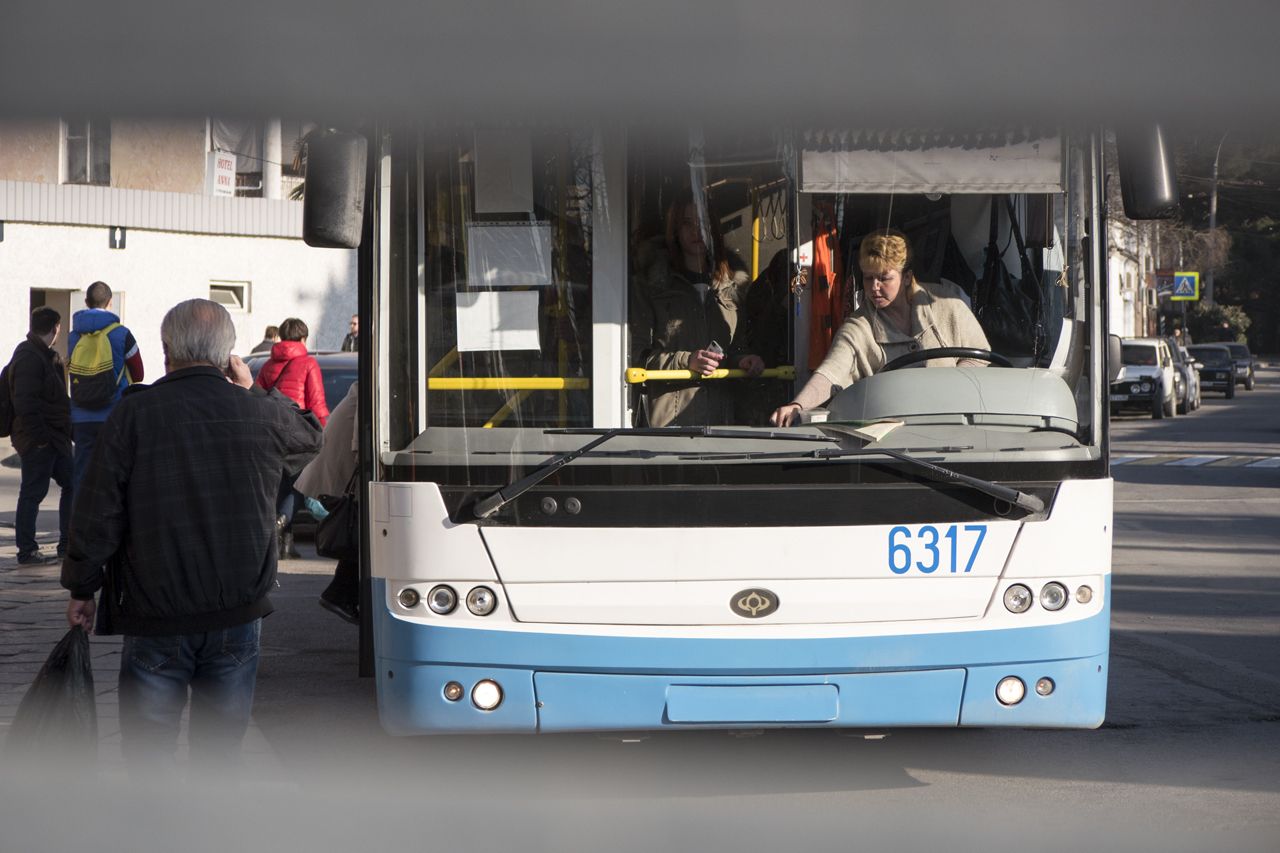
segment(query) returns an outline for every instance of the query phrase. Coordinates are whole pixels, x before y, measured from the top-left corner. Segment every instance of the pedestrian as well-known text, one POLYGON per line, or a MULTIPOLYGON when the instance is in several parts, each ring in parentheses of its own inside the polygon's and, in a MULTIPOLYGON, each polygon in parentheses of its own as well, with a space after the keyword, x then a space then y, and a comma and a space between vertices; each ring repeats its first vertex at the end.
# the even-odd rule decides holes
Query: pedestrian
POLYGON ((74 313, 67 342, 73 380, 71 397, 74 447, 73 468, 73 483, 78 488, 102 424, 128 384, 142 382, 144 375, 144 367, 137 343, 129 329, 120 324, 120 318, 110 310, 113 305, 112 289, 105 283, 97 280, 86 291, 86 309, 74 313), (109 372, 102 392, 88 398, 92 376, 83 375, 85 370, 96 371, 104 368, 109 372), (110 364, 98 358, 97 353, 105 353, 109 348, 110 364), (107 396, 109 401, 99 405, 107 396))
POLYGON ((74 494, 71 402, 67 392, 63 360, 53 348, 60 331, 61 314, 53 307, 43 306, 32 311, 27 338, 14 351, 8 370, 14 419, 10 438, 21 460, 21 482, 15 516, 15 533, 19 565, 38 565, 55 561, 65 555, 74 494), (36 540, 36 528, 40 505, 48 493, 51 478, 60 487, 59 516, 59 538, 56 557, 43 555, 36 540))
MULTIPOLYGON (((294 401, 301 407, 314 413, 323 426, 326 422, 329 412, 326 404, 322 374, 317 361, 308 354, 306 342, 310 332, 305 322, 297 318, 288 318, 280 326, 281 341, 273 346, 270 358, 259 371, 255 382, 264 389, 276 389, 294 401)), ((293 544, 292 517, 296 503, 301 499, 294 488, 295 475, 284 475, 280 483, 277 504, 277 521, 281 559, 296 559, 300 557, 293 544)))
POLYGON ((350 331, 344 338, 341 348, 342 352, 358 352, 358 343, 359 319, 358 315, 352 315, 349 324, 350 331))
MULTIPOLYGON (((332 412, 325 427, 325 446, 313 461, 302 471, 296 482, 297 492, 317 500, 321 495, 340 496, 346 492, 358 464, 358 381, 350 386, 347 394, 332 412)), ((339 560, 331 582, 319 597, 319 605, 352 624, 359 624, 359 565, 357 561, 339 560)))
POLYGON ((272 325, 268 325, 264 332, 264 339, 251 350, 251 354, 263 352, 270 352, 276 343, 280 341, 279 327, 272 325))
POLYGON ((103 424, 97 450, 86 469, 61 583, 71 592, 67 622, 89 628, 98 615, 98 633, 124 634, 119 682, 121 745, 132 774, 172 770, 183 710, 191 690, 189 740, 191 761, 223 767, 236 758, 249 721, 258 661, 261 618, 274 610, 268 596, 277 571, 273 502, 281 471, 299 471, 324 444, 318 420, 281 394, 256 387, 247 366, 231 353, 236 333, 229 313, 214 301, 192 298, 168 311, 160 327, 167 374, 151 385, 131 386, 103 424))

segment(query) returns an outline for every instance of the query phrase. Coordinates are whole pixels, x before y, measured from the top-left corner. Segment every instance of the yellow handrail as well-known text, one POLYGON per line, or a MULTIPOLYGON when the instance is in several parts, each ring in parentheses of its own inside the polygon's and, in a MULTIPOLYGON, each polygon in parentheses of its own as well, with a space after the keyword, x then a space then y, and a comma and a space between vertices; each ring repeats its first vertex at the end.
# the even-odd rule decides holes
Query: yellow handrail
POLYGON ((483 428, 493 428, 498 426, 506 420, 532 392, 532 389, 523 389, 518 391, 508 399, 506 403, 492 416, 490 420, 483 425, 483 428))
POLYGON ((565 390, 586 389, 590 387, 590 380, 585 378, 538 377, 430 377, 428 381, 428 390, 565 390))
MULTIPOLYGON (((748 371, 741 369, 718 369, 709 375, 696 374, 689 370, 648 370, 644 368, 633 367, 626 370, 626 381, 631 384, 642 383, 648 381, 672 381, 696 379, 736 379, 747 378, 748 371)), ((776 368, 766 369, 756 378, 767 378, 787 380, 795 380, 796 374, 794 366, 785 365, 776 368)))
POLYGON ((454 363, 458 361, 460 354, 455 346, 451 351, 444 356, 428 373, 428 377, 437 377, 451 367, 454 363))

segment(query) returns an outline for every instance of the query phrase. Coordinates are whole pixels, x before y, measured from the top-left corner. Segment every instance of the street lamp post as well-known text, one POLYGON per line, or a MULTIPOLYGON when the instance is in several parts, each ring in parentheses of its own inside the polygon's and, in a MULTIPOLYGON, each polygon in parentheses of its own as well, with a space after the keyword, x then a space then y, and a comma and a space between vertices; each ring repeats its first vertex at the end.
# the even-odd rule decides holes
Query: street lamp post
POLYGON ((1210 252, 1203 297, 1204 303, 1211 306, 1215 303, 1213 293, 1215 260, 1213 249, 1216 224, 1217 189, 1220 153, 1222 146, 1229 131, 1227 131, 1220 141, 1214 161, 1210 208, 1209 236, 1210 240, 1209 246, 1210 252))

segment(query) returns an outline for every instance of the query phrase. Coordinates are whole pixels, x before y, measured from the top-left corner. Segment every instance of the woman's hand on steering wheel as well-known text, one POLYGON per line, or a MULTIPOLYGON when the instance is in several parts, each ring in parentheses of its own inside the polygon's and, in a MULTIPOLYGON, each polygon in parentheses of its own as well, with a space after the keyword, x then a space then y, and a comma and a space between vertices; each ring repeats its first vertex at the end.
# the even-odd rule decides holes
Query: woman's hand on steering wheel
POLYGON ((801 406, 795 403, 790 403, 775 410, 770 417, 770 425, 777 427, 786 427, 791 425, 798 419, 801 406))

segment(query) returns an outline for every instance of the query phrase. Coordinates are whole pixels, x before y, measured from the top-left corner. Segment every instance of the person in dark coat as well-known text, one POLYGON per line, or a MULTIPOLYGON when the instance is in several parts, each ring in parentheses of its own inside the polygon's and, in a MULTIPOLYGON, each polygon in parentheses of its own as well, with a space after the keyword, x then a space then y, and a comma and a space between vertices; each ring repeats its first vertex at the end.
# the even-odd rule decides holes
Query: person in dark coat
POLYGON ((229 313, 215 302, 194 298, 172 308, 160 326, 167 374, 152 385, 131 385, 106 419, 82 483, 61 581, 71 594, 67 622, 90 628, 100 608, 97 633, 124 634, 118 697, 123 750, 132 772, 171 769, 184 707, 191 689, 189 743, 192 760, 220 765, 237 755, 249 721, 257 669, 261 618, 274 610, 268 596, 276 577, 275 497, 282 470, 296 474, 323 446, 323 432, 316 418, 279 393, 257 387, 246 365, 231 353, 236 334, 229 313))
POLYGON ((273 349, 274 345, 280 341, 280 336, 279 327, 272 325, 268 325, 264 332, 264 340, 251 349, 251 354, 256 354, 262 352, 269 352, 273 349))
POLYGON ((15 516, 15 532, 19 563, 24 565, 43 564, 60 558, 67 549, 69 524, 73 502, 73 458, 71 402, 66 390, 65 366, 60 356, 52 348, 60 332, 61 314, 51 306, 41 306, 32 312, 27 339, 15 349, 9 368, 10 393, 15 414, 11 436, 12 442, 21 459, 22 478, 15 516), (58 557, 41 555, 35 536, 40 504, 47 495, 51 478, 60 488, 58 557))

